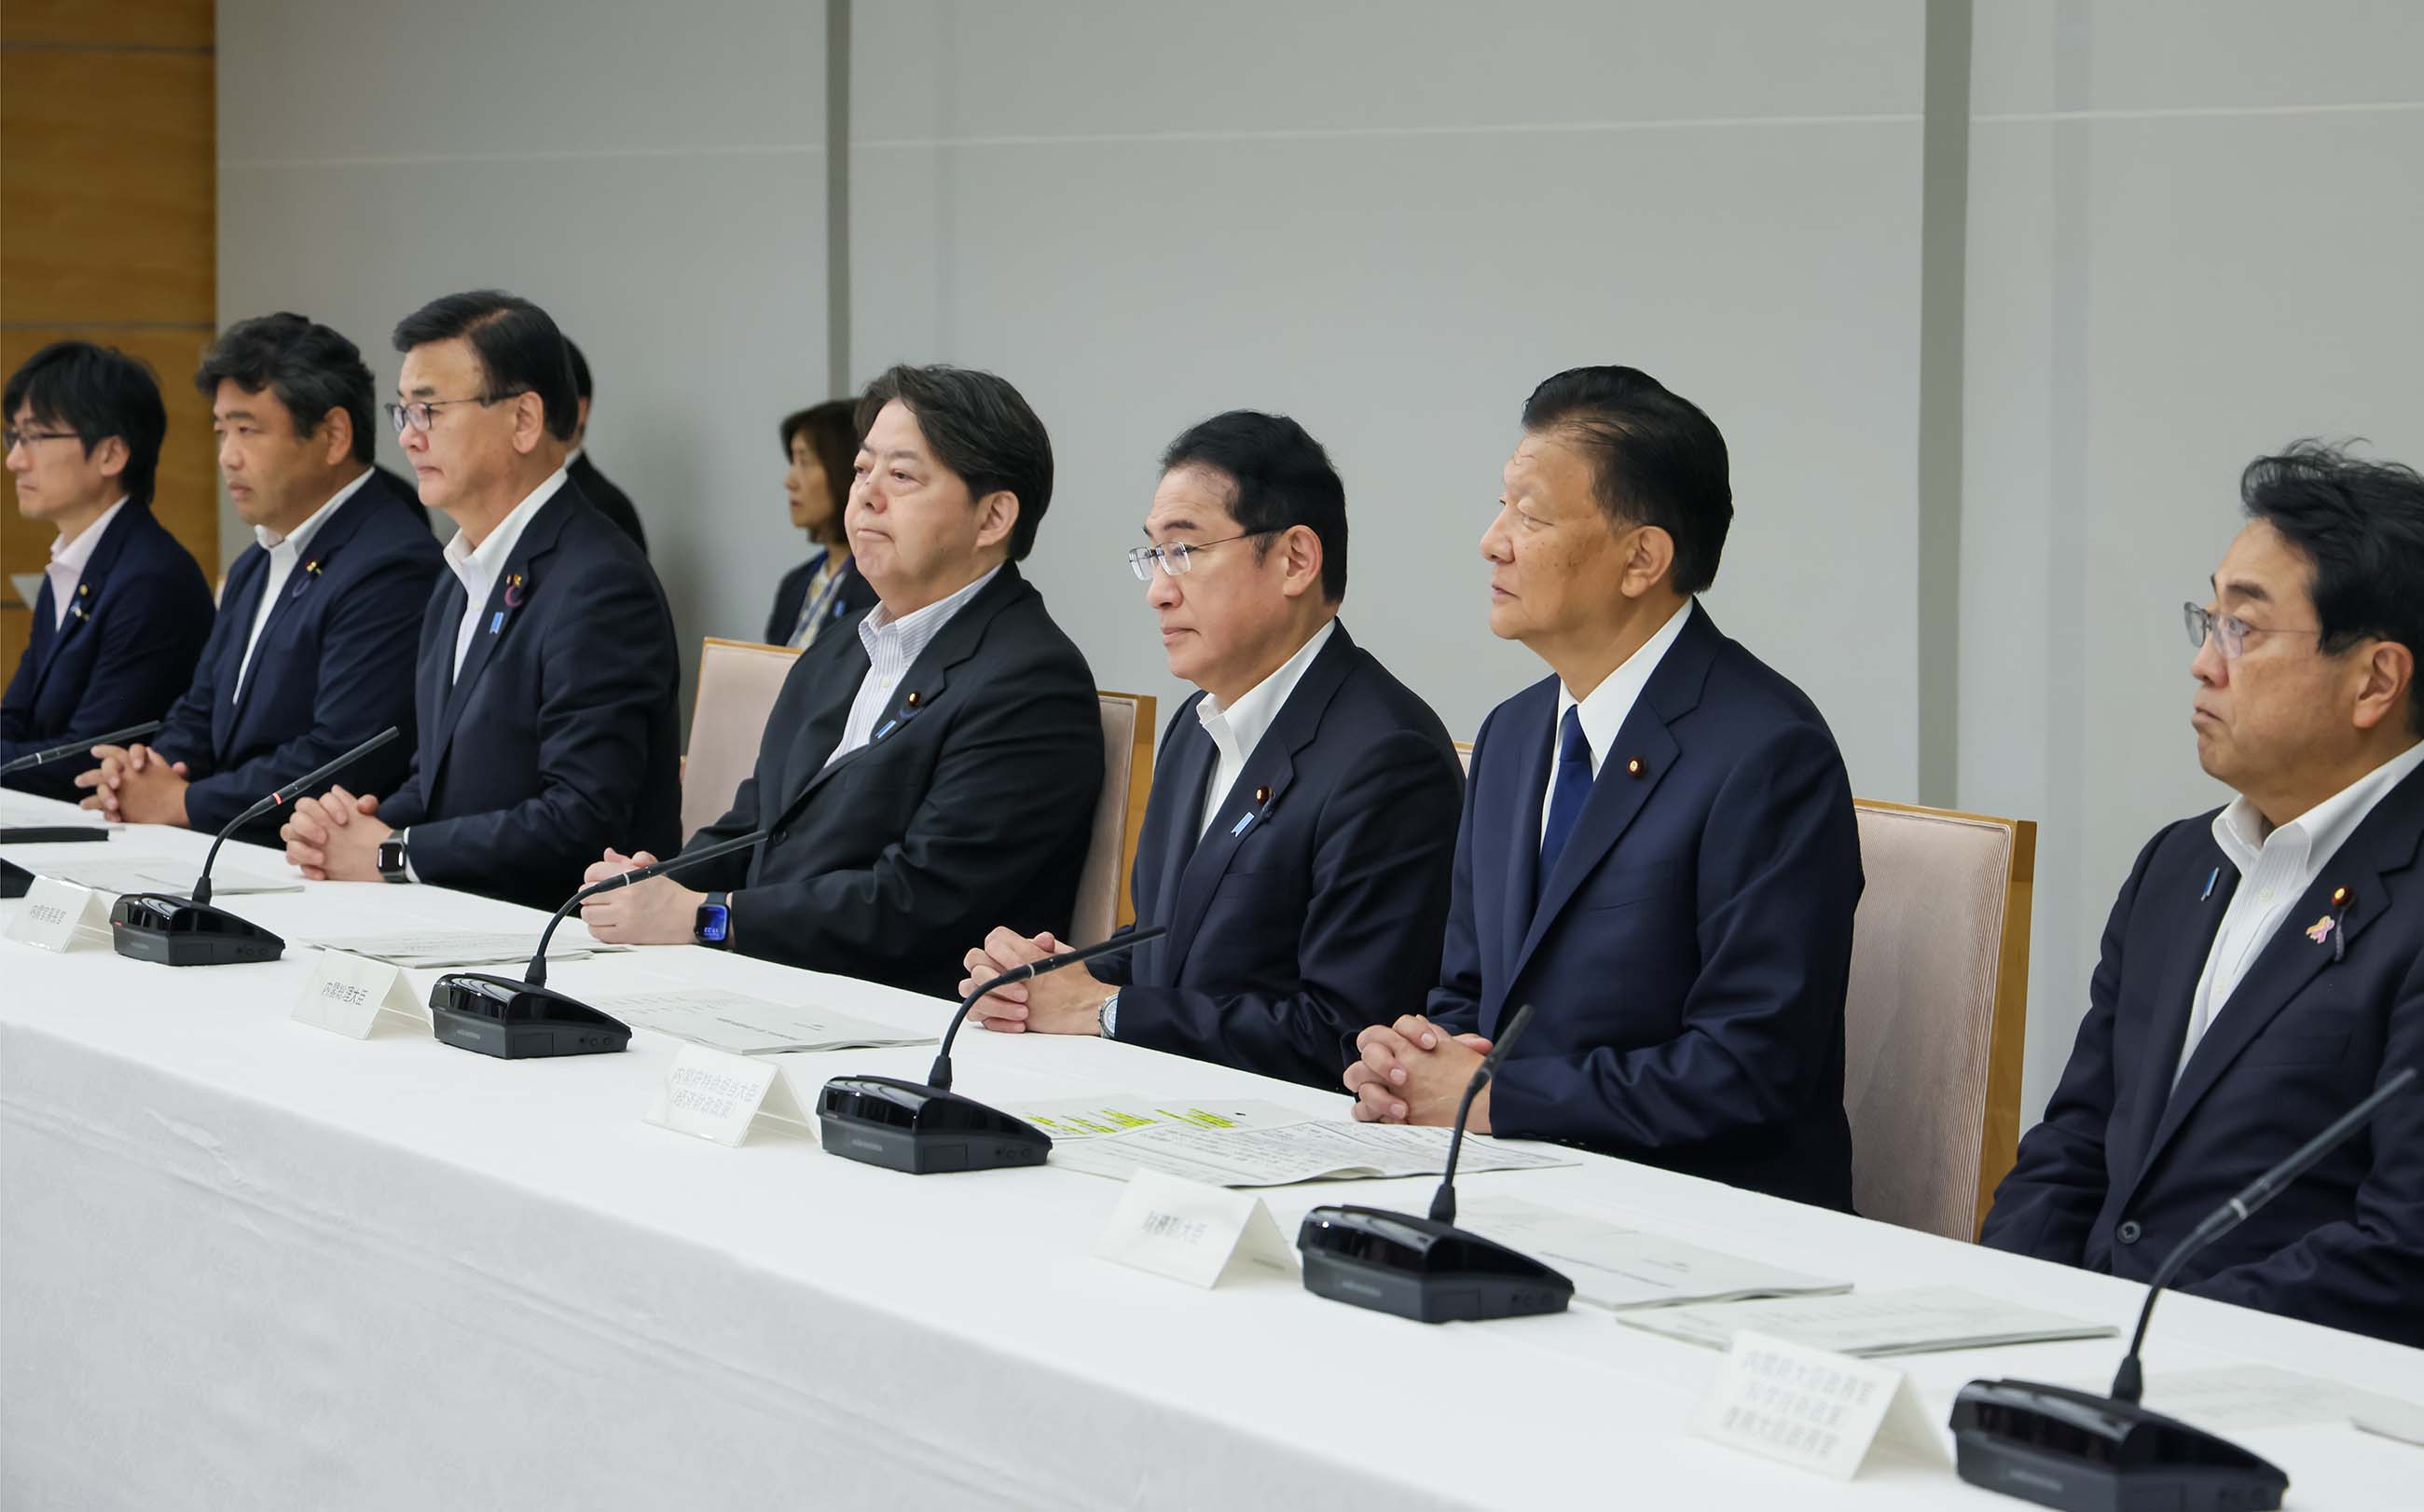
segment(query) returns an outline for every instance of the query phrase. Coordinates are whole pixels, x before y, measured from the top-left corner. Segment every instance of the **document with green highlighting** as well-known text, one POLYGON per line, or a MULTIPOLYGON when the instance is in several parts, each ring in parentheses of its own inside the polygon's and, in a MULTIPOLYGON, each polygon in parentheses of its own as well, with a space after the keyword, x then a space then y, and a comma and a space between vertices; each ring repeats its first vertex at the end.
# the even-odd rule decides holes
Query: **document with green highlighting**
MULTIPOLYGON (((1329 1179, 1361 1179, 1434 1174, 1443 1170, 1450 1130, 1327 1119, 1261 1100, 1116 1098, 1025 1104, 1010 1108, 1053 1136, 1052 1165, 1122 1180, 1146 1170, 1214 1186, 1257 1187, 1329 1179)), ((1459 1158, 1459 1173, 1549 1167, 1579 1163, 1555 1147, 1505 1144, 1486 1137, 1470 1137, 1459 1158)))

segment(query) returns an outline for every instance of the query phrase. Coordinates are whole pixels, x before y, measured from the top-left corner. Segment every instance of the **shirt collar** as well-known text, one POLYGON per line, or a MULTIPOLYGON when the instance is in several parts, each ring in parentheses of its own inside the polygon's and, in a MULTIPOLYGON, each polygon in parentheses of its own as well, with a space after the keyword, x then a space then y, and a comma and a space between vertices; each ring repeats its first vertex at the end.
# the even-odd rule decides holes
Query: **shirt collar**
POLYGON ((466 533, 458 530, 444 547, 444 559, 467 587, 477 590, 472 597, 475 605, 485 598, 485 589, 492 583, 533 517, 566 483, 566 471, 561 466, 511 510, 476 549, 469 546, 466 533))
POLYGON ((297 555, 328 517, 363 487, 372 475, 372 469, 365 468, 363 471, 335 493, 293 531, 282 536, 263 524, 252 527, 257 543, 265 550, 274 550, 282 545, 292 544, 294 552, 297 555))
POLYGON ((70 543, 55 536, 51 546, 50 560, 56 565, 80 573, 96 550, 105 531, 129 501, 129 496, 121 496, 70 543))
POLYGON ((900 641, 923 644, 999 573, 1000 565, 944 598, 895 619, 880 601, 859 623, 859 634, 871 658, 880 645, 900 641))
POLYGON ((1337 623, 1334 616, 1323 624, 1286 661, 1224 708, 1210 692, 1196 704, 1197 718, 1227 760, 1240 761, 1259 744, 1309 666, 1332 636, 1337 623))
POLYGON ((1557 723, 1561 728, 1566 709, 1579 708, 1581 726, 1591 750, 1593 772, 1616 740, 1624 723, 1663 658, 1679 638, 1693 611, 1695 601, 1688 597, 1658 630, 1586 696, 1578 701, 1560 680, 1557 723))
POLYGON ((2309 867, 2328 861, 2390 790, 2424 764, 2424 742, 2419 740, 2287 824, 2270 829, 2251 801, 2242 795, 2218 813, 2211 826, 2215 841, 2242 876, 2253 870, 2263 852, 2278 842, 2285 847, 2304 849, 2309 867))

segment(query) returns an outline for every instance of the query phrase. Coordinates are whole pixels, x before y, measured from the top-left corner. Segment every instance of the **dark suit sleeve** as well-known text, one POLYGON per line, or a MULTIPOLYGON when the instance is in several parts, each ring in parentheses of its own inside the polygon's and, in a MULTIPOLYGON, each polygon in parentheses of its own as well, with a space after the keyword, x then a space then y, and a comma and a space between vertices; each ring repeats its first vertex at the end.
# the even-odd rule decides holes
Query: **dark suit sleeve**
MULTIPOLYGON (((898 962, 961 950, 1024 889, 1036 885, 1046 846, 1038 830, 1052 825, 1087 826, 1102 780, 1102 740, 1099 708, 1085 673, 1032 666, 1006 668, 998 682, 964 710, 904 832, 884 847, 871 866, 829 870, 735 890, 730 900, 735 943, 750 954, 818 969, 840 969, 860 961, 898 962)), ((740 799, 756 800, 746 785, 740 799)))
POLYGON ((2140 886, 2166 830, 2141 851, 2111 912, 2090 987, 2090 1007, 2079 1028, 2067 1064, 2040 1122, 2020 1141, 2014 1168, 1998 1186, 1979 1236, 1985 1246, 2074 1265, 2082 1264, 2087 1238, 2109 1193, 2105 1138, 2114 1105, 2113 1036, 2129 919, 2140 886))
POLYGON ((1416 731, 1398 729, 1369 746, 1330 797, 1319 819, 1307 908, 1296 949, 1300 979, 1296 993, 1212 994, 1153 986, 1122 988, 1117 1031, 1121 1041, 1334 1089, 1345 1063, 1341 1049, 1364 1026, 1413 1010, 1436 977, 1442 917, 1445 912, 1461 787, 1437 747, 1416 731))
MULTIPOLYGON (((1601 1149, 1655 1151, 1699 1144, 1792 1118, 1819 1099, 1819 1080, 1837 1065, 1854 916, 1860 887, 1857 824, 1841 755, 1822 725, 1801 723, 1743 755, 1719 790, 1698 850, 1698 972, 1684 1000, 1680 1032, 1662 1042, 1628 1048, 1601 1045, 1584 1053, 1511 1058, 1500 1070, 1491 1095, 1491 1128, 1500 1135, 1577 1140, 1601 1149)), ((1840 1101, 1840 1083, 1823 1090, 1840 1101)))
MULTIPOLYGON (((412 822, 411 854, 415 871, 427 883, 475 887, 502 869, 531 879, 562 877, 570 885, 610 843, 629 843, 632 816, 646 811, 648 738, 658 708, 672 705, 678 666, 669 621, 649 574, 615 557, 565 585, 576 605, 548 621, 538 713, 538 790, 534 796, 502 809, 412 822)), ((419 772, 399 794, 401 813, 421 804, 419 772)))
MULTIPOLYGON (((61 740, 102 733, 163 716, 189 685, 214 617, 209 587, 191 559, 180 550, 164 570, 144 570, 124 579, 125 563, 111 577, 108 611, 97 619, 101 644, 61 740)), ((46 738, 0 742, 0 761, 62 742, 46 738)), ((60 797, 82 796, 67 786, 67 772, 90 764, 88 760, 42 770, 59 773, 60 797)))
MULTIPOLYGON (((2364 1134, 2373 1159, 2357 1188, 2351 1218, 2316 1228, 2295 1242, 2262 1258, 2219 1271, 2183 1288, 2198 1295, 2345 1329, 2352 1319, 2411 1320, 2406 1329, 2383 1335, 2424 1344, 2424 1090, 2413 1085, 2377 1111, 2364 1134)), ((2377 1086, 2408 1066, 2424 1070, 2424 959, 2410 968, 2391 1016, 2377 1086)))
POLYGON ((327 761, 391 724, 398 727, 399 739, 330 780, 356 793, 374 793, 391 788, 412 747, 416 630, 427 601, 432 573, 418 563, 400 562, 350 585, 323 622, 317 681, 310 729, 266 753, 190 785, 184 799, 193 828, 215 831, 261 796, 327 761))

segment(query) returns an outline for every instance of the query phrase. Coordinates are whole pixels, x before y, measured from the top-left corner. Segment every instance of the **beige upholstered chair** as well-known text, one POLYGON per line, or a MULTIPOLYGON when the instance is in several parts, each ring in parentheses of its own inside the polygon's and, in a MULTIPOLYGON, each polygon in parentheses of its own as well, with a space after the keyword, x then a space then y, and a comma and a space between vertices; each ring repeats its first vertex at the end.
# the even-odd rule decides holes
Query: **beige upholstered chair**
POLYGON ((1156 700, 1153 696, 1098 691, 1104 744, 1105 773, 1093 818, 1087 858, 1080 875, 1070 944, 1091 944, 1135 921, 1129 882, 1152 781, 1156 737, 1156 700))
POLYGON ((1996 1186, 2014 1162, 2017 1136, 2035 836, 2034 823, 1863 800, 1856 804, 1865 885, 1857 915, 1846 1018, 1845 1103, 1853 1138, 1855 1202, 1865 1217, 1965 1240, 1973 1240, 1996 1186))
POLYGON ((1454 744, 1461 769, 1469 777, 1474 748, 1472 742, 1455 741, 1454 744))
POLYGON ((766 723, 784 680, 800 652, 792 648, 710 637, 703 642, 687 750, 682 768, 681 823, 685 837, 723 816, 754 767, 766 723))

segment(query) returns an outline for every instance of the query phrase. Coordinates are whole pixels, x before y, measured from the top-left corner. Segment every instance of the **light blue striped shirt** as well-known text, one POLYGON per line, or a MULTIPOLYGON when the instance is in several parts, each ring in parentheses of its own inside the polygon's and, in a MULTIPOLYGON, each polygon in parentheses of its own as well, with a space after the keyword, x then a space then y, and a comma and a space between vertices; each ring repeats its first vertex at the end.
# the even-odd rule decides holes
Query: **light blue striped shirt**
POLYGON ((880 722, 892 716, 894 697, 906 673, 949 621, 1001 570, 997 566, 949 597, 895 620, 880 602, 860 620, 857 631, 871 664, 853 699, 842 737, 828 758, 827 765, 869 743, 880 722))

